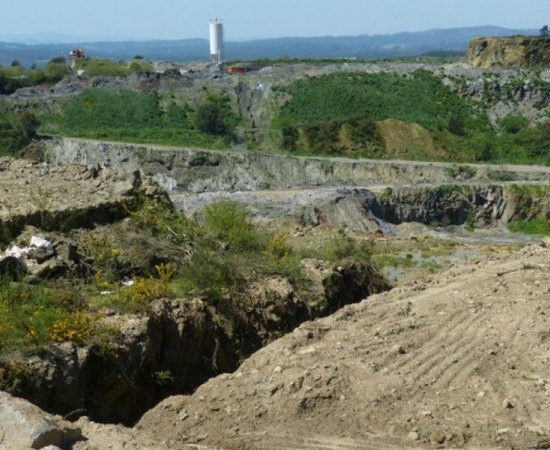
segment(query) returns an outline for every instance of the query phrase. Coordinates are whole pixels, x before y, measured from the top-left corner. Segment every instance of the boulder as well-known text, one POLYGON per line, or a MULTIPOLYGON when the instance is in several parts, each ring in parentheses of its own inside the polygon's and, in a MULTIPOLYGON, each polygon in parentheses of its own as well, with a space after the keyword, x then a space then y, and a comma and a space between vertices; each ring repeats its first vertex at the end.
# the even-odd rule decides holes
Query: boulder
POLYGON ((0 391, 0 448, 13 449, 40 449, 50 446, 61 447, 76 441, 81 437, 81 430, 60 418, 46 413, 36 406, 26 401, 0 391))

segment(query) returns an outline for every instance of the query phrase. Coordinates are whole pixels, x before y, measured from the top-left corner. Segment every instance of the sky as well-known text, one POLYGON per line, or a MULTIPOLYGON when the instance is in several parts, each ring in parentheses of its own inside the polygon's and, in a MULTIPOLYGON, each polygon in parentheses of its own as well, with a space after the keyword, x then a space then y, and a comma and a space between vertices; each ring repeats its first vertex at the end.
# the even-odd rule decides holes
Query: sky
POLYGON ((0 38, 11 36, 48 35, 63 41, 62 36, 90 38, 97 40, 124 39, 171 39, 208 38, 208 20, 218 17, 225 23, 226 40, 246 40, 290 36, 346 36, 365 34, 388 34, 404 31, 421 31, 437 28, 448 28, 483 25, 492 25, 518 29, 538 29, 546 23, 550 23, 550 0, 173 0, 0 0, 0 38))

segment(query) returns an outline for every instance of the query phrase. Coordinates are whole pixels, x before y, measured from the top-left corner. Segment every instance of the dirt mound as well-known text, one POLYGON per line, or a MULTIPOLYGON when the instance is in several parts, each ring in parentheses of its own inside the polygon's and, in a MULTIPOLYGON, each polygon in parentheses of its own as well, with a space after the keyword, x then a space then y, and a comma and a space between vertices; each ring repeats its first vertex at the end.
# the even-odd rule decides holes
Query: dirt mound
POLYGON ((542 446, 550 433, 550 352, 548 318, 550 314, 549 294, 550 242, 534 244, 507 258, 483 260, 429 279, 425 284, 416 283, 374 296, 359 304, 346 307, 332 316, 318 321, 305 323, 292 333, 257 352, 234 373, 220 376, 200 387, 194 395, 171 397, 146 414, 136 427, 163 437, 170 448, 183 448, 184 444, 218 445, 227 448, 366 448, 542 446))
POLYGON ((441 157, 441 152, 436 151, 432 138, 429 132, 421 126, 415 123, 410 124, 394 119, 387 119, 378 123, 378 129, 381 134, 384 143, 384 147, 389 155, 393 158, 407 159, 415 156, 415 153, 422 151, 435 157, 441 157))

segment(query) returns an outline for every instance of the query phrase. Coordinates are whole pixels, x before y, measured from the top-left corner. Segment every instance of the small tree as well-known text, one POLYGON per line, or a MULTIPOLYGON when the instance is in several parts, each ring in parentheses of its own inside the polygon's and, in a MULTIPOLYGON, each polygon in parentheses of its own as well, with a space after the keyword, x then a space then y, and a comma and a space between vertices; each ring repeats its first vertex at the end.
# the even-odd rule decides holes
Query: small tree
POLYGON ((459 114, 452 113, 448 120, 447 129, 452 133, 459 136, 463 136, 466 135, 466 125, 465 120, 463 116, 459 114))
POLYGON ((22 135, 22 139, 25 144, 37 136, 36 131, 40 124, 38 120, 34 114, 26 111, 20 115, 19 120, 19 128, 22 135))
POLYGON ((197 128, 201 131, 209 134, 222 135, 227 132, 227 128, 224 122, 223 111, 219 105, 212 103, 205 103, 198 106, 195 121, 197 128))
POLYGON ((296 145, 298 141, 299 137, 299 130, 293 125, 289 124, 285 124, 282 128, 282 145, 284 149, 291 150, 296 150, 296 145))
POLYGON ((540 35, 544 37, 549 36, 550 32, 549 27, 548 25, 544 25, 540 30, 540 35))
POLYGON ((238 116, 232 111, 230 104, 230 98, 222 95, 220 96, 209 94, 204 102, 197 106, 195 118, 195 125, 197 129, 203 132, 214 135, 220 135, 231 136, 231 135, 239 120, 238 116))

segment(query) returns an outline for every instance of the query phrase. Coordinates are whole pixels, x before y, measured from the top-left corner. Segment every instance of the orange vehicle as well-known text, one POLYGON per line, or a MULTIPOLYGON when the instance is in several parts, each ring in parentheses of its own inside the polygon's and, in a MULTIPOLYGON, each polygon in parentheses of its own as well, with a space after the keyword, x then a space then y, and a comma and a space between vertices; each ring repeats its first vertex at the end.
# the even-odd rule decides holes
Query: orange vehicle
POLYGON ((244 74, 247 72, 246 68, 235 66, 229 66, 226 68, 226 72, 232 74, 244 74))

